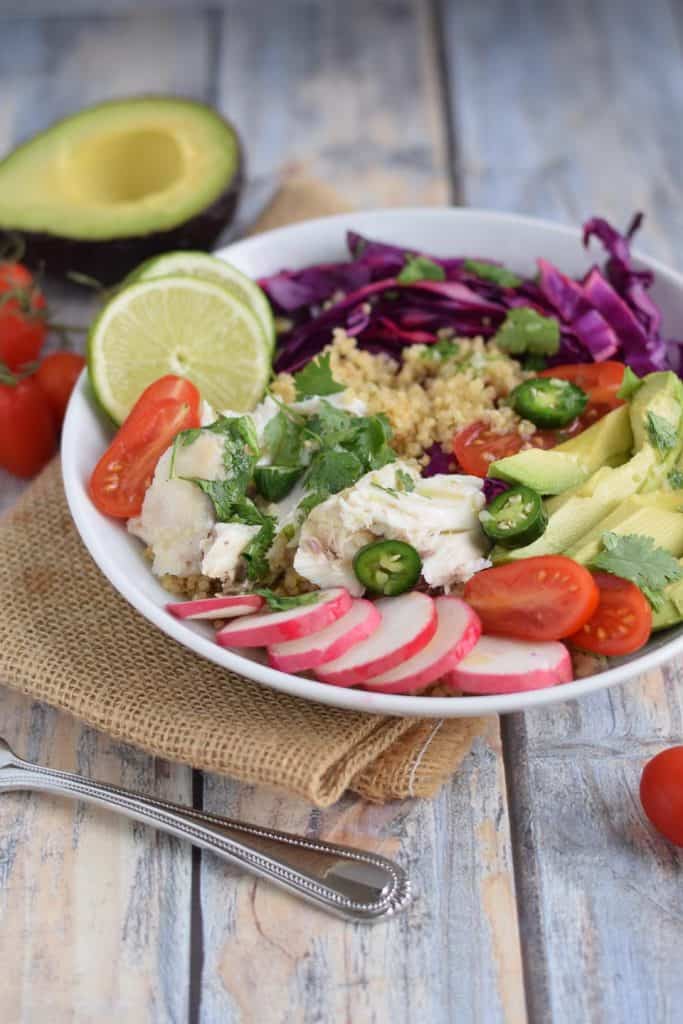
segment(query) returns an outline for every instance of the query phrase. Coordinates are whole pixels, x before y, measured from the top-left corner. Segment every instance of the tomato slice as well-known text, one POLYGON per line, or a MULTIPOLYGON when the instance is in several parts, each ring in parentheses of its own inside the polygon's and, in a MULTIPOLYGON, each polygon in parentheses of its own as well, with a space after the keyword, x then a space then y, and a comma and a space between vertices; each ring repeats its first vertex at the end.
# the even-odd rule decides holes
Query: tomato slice
POLYGON ((646 764, 641 777, 640 796, 646 815, 658 831, 676 845, 683 847, 683 746, 676 746, 659 753, 646 764))
POLYGON ((554 431, 536 431, 527 442, 516 432, 497 433, 489 428, 484 422, 476 421, 457 433, 453 440, 453 451, 460 466, 465 473, 480 477, 485 477, 492 462, 514 454, 520 450, 525 443, 538 448, 552 448, 563 439, 554 431))
POLYGON ((584 363, 561 365, 544 370, 539 373, 539 377, 554 377, 572 382, 588 394, 590 406, 605 407, 605 412, 622 404, 624 400, 617 397, 617 393, 623 382, 625 364, 617 361, 606 361, 599 363, 584 363))
POLYGON ((469 580, 465 587, 464 598, 480 616, 485 632, 514 638, 543 641, 563 639, 576 633, 593 614, 598 606, 599 591, 590 571, 562 554, 524 559, 481 571, 469 580))
POLYGON ((98 510, 113 517, 127 518, 140 513, 145 493, 151 482, 158 460, 181 430, 199 427, 201 395, 191 382, 172 375, 167 375, 153 383, 143 392, 94 470, 89 485, 89 495, 98 510))
POLYGON ((593 577, 600 591, 600 602, 595 612, 579 631, 569 638, 573 645, 587 651, 609 656, 617 656, 632 653, 642 647, 648 641, 652 627, 652 613, 649 603, 642 592, 634 583, 607 573, 595 573, 593 577))

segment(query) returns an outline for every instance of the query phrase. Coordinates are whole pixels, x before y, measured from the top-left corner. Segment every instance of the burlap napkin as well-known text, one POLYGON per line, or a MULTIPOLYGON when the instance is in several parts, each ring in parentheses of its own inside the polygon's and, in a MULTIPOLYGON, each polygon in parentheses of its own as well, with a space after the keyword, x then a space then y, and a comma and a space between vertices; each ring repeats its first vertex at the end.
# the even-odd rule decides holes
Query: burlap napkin
MULTIPOLYGON (((332 805, 348 788, 373 801, 432 795, 457 767, 483 726, 483 720, 410 720, 366 715, 330 708, 277 693, 204 661, 160 633, 118 596, 93 563, 74 529, 63 493, 59 461, 52 462, 0 524, 0 681, 22 692, 68 712, 115 737, 173 761, 290 791, 322 807, 332 805)), ((347 208, 323 184, 295 178, 284 185, 254 231, 347 208)))

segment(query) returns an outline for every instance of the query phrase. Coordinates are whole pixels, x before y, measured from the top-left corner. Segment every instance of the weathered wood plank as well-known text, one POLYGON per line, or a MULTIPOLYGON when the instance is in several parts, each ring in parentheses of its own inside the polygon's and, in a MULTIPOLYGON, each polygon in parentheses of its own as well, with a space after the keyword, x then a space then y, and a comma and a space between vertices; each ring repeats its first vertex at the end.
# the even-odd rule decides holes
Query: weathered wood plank
MULTIPOLYGON (((675 665, 586 699, 508 718, 504 727, 529 1009, 534 1020, 672 1021, 683 993, 675 933, 680 926, 683 859, 656 837, 644 822, 637 795, 640 765, 664 744, 681 739, 683 712, 680 694, 680 666, 675 665)), ((625 223, 635 208, 648 213, 642 247, 678 264, 683 233, 677 168, 681 157, 681 139, 669 128, 683 98, 683 69, 670 6, 663 0, 644 7, 631 0, 621 5, 524 1, 514 5, 498 3, 449 5, 445 24, 451 91, 468 204, 533 213, 575 223, 595 212, 625 223)))
MULTIPOLYGON (((204 943, 200 1021, 397 1021, 523 1021, 525 1014, 504 782, 497 723, 494 719, 487 739, 436 801, 374 807, 349 798, 329 812, 316 812, 301 802, 235 785, 216 776, 205 779, 204 804, 211 810, 380 850, 407 864, 419 887, 419 900, 394 921, 368 928, 348 925, 298 906, 289 898, 232 872, 209 857, 202 856, 201 901, 204 943), (268 985, 263 985, 264 962, 268 968, 268 985)), ((444 201, 448 194, 445 140, 439 115, 439 85, 427 5, 402 2, 336 5, 301 3, 270 9, 269 32, 264 35, 262 15, 242 0, 227 6, 223 25, 218 97, 250 142, 251 171, 257 178, 282 162, 301 161, 359 205, 444 201), (287 96, 287 104, 265 102, 276 95, 287 96)))
POLYGON ((238 788, 217 777, 207 779, 204 803, 231 815, 379 851, 406 864, 417 885, 418 899, 394 920, 373 926, 346 925, 316 910, 303 910, 289 897, 251 879, 235 874, 210 857, 203 857, 201 893, 205 954, 200 1020, 204 1022, 279 1022, 394 1021, 399 1024, 422 1020, 440 1024, 455 1020, 519 1022, 526 1019, 507 828, 503 773, 496 720, 492 719, 488 736, 477 744, 476 752, 434 802, 418 801, 377 807, 349 798, 330 811, 313 813, 307 804, 245 787, 238 788))
MULTIPOLYGON (((0 996, 0 1018, 14 1024, 47 1019, 55 1023, 132 1020, 181 1023, 187 1020, 191 870, 190 847, 118 816, 78 802, 37 794, 10 793, 0 796, 0 958, 4 967, 0 996)), ((2 733, 18 753, 45 764, 182 802, 190 802, 190 774, 82 727, 74 720, 0 687, 0 718, 2 733)))
MULTIPOLYGON (((163 1023, 187 1020, 189 1000, 191 849, 139 826, 92 808, 42 796, 13 794, 0 797, 0 954, 3 964, 0 1018, 20 1024, 42 1019, 55 1022, 142 1020, 163 1023)), ((112 96, 154 89, 206 95, 209 26, 206 16, 186 13, 179 15, 10 20, 3 25, 0 70, 4 96, 0 121, 0 151, 82 104, 112 96)), ((19 752, 56 766, 184 802, 191 802, 191 772, 115 743, 69 718, 0 688, 0 730, 19 752)), ((47 297, 66 322, 87 323, 91 306, 81 291, 47 283, 47 297)), ((10 505, 24 485, 0 473, 0 511, 10 505)))

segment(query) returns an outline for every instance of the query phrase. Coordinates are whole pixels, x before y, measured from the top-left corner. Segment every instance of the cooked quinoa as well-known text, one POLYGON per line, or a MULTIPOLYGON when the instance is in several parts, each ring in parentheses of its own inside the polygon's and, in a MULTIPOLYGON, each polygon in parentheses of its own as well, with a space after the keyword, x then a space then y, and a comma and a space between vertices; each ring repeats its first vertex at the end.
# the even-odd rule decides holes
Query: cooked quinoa
MULTIPOLYGON (((477 420, 486 422, 496 432, 518 431, 523 438, 531 437, 535 429, 534 424, 520 419, 509 406, 497 407, 497 403, 527 376, 518 363, 481 338, 455 340, 455 354, 442 358, 426 345, 412 345, 403 349, 401 365, 386 354, 373 354, 359 349, 355 339, 347 335, 343 329, 335 329, 331 343, 324 351, 330 353, 334 379, 348 386, 354 395, 365 402, 370 414, 382 412, 387 415, 393 430, 392 445, 400 456, 425 461, 424 452, 436 442, 450 452, 454 432, 477 420)), ((272 384, 272 390, 284 403, 295 401, 295 386, 291 374, 280 373, 272 384)))

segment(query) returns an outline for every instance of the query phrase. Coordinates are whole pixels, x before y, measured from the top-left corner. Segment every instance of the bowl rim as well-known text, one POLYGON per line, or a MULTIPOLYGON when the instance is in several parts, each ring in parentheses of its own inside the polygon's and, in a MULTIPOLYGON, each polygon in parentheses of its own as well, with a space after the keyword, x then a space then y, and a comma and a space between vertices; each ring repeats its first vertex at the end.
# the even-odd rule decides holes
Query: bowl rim
MULTIPOLYGON (((122 597, 167 636, 206 659, 256 683, 293 696, 352 711, 406 717, 433 718, 454 718, 509 713, 574 699, 619 684, 659 666, 683 651, 683 627, 678 634, 668 638, 664 632, 660 644, 601 672, 558 686, 503 695, 433 697, 375 693, 356 689, 338 687, 301 676, 282 672, 213 643, 210 638, 195 632, 140 590, 115 562, 98 532, 86 488, 79 477, 75 458, 83 405, 96 417, 85 369, 79 379, 66 412, 61 445, 63 483, 71 515, 81 538, 95 563, 122 597)), ((471 208, 420 206, 358 211, 330 215, 276 228, 217 249, 215 255, 226 260, 245 255, 269 242, 276 243, 295 234, 317 233, 321 227, 332 229, 362 226, 361 221, 393 221, 396 217, 451 218, 501 225, 540 228, 580 242, 581 229, 546 219, 519 214, 471 208)), ((634 260, 652 269, 683 293, 683 275, 659 261, 634 250, 634 260)))

